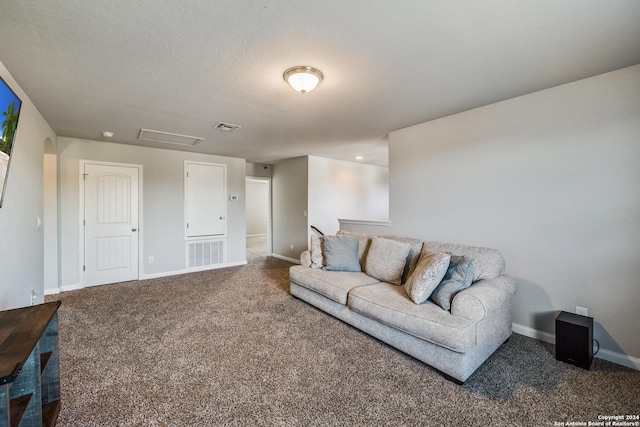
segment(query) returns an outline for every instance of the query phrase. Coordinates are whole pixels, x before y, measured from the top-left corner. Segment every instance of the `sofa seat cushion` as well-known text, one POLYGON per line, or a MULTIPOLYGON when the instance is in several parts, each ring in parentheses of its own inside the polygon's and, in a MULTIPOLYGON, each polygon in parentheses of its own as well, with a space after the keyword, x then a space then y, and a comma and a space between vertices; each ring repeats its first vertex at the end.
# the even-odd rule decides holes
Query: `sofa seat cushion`
POLYGON ((400 287, 384 282, 354 288, 349 292, 348 307, 352 310, 379 322, 430 342, 460 353, 464 353, 475 347, 475 322, 459 316, 452 315, 431 301, 418 305, 412 302, 406 293, 404 287, 400 287))
POLYGON ((301 286, 318 293, 338 303, 346 305, 347 301, 347 296, 350 290, 359 286, 374 284, 379 282, 378 280, 369 276, 362 272, 349 272, 329 271, 297 265, 290 268, 289 275, 291 281, 301 286))

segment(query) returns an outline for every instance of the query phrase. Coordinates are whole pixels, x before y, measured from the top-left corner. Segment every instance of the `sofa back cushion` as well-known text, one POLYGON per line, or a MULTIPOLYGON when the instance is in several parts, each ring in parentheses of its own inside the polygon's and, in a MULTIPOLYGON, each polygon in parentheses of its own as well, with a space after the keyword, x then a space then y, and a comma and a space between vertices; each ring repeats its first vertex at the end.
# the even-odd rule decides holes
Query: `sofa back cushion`
POLYGON ((395 236, 380 236, 388 239, 410 244, 410 251, 407 257, 407 260, 404 272, 402 278, 402 283, 405 283, 414 271, 417 265, 423 247, 423 243, 420 239, 395 236))
MULTIPOLYGON (((401 282, 405 283, 414 270, 418 262, 423 245, 422 241, 419 239, 396 236, 384 235, 383 238, 410 244, 410 249, 402 276, 401 282)), ((346 231, 347 230, 339 230, 336 235, 353 235, 359 237, 359 251, 361 263, 363 270, 366 264, 366 259, 372 239, 376 236, 370 234, 346 231)))
POLYGON ((481 279, 497 277, 503 273, 505 268, 505 262, 501 252, 496 249, 481 247, 469 246, 457 244, 429 241, 424 241, 424 250, 432 253, 445 252, 460 256, 466 255, 474 259, 474 282, 481 279))
POLYGON ((408 243, 401 242, 379 237, 373 237, 365 262, 365 273, 370 276, 382 281, 396 285, 401 285, 403 274, 411 247, 408 243))

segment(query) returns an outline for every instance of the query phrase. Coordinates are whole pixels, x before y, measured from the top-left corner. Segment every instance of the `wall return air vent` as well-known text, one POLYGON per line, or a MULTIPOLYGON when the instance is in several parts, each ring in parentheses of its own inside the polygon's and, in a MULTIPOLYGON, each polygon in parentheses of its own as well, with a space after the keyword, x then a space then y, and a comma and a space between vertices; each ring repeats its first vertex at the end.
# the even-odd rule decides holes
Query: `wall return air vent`
POLYGON ((138 139, 143 140, 171 144, 189 146, 193 146, 205 138, 184 135, 160 131, 145 129, 141 129, 139 134, 138 139))
POLYGON ((188 270, 198 270, 209 269, 224 265, 225 261, 225 240, 202 240, 200 241, 191 241, 187 242, 187 264, 188 270))

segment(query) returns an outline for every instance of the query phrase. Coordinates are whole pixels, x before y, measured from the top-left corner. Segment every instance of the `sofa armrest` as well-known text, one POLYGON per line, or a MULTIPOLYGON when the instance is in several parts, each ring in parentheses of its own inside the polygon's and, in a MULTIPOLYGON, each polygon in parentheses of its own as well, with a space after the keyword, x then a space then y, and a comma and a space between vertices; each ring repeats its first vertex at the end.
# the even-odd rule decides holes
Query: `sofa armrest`
POLYGON ((312 263, 311 260, 311 255, 309 250, 305 250, 307 251, 303 251, 300 256, 301 265, 305 266, 306 267, 310 267, 312 263))
POLYGON ((451 307, 451 314, 467 318, 475 321, 479 321, 489 313, 496 310, 504 310, 504 307, 512 305, 512 298, 516 291, 515 281, 510 276, 504 275, 497 276, 499 277, 479 280, 470 287, 461 291, 454 297, 451 307))

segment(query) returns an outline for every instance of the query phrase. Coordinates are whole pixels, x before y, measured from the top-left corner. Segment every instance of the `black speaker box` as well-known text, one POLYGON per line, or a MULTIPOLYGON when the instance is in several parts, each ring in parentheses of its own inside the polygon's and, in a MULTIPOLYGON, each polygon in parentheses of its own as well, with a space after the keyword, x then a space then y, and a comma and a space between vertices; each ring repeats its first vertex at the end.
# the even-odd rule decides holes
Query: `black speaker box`
POLYGON ((556 318, 555 324, 556 328, 556 359, 589 370, 591 365, 593 357, 593 318, 562 311, 556 318))

